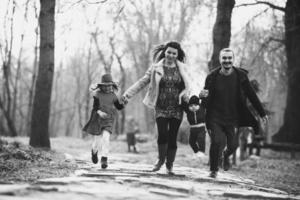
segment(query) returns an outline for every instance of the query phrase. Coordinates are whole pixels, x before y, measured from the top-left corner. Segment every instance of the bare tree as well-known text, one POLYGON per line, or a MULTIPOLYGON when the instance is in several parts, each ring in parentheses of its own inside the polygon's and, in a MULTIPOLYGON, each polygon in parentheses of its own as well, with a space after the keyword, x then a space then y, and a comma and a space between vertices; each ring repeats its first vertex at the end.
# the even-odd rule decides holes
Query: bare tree
MULTIPOLYGON (((122 60, 123 55, 119 55, 116 53, 113 54, 116 56, 118 64, 119 64, 121 75, 121 77, 119 81, 120 89, 120 93, 123 93, 125 90, 125 85, 127 78, 127 77, 124 66, 122 60)), ((121 112, 120 116, 119 129, 119 133, 124 133, 125 129, 126 114, 125 109, 122 109, 121 112)))
MULTIPOLYGON (((113 37, 110 39, 110 43, 109 43, 111 48, 112 54, 116 59, 120 69, 120 77, 119 84, 120 88, 119 89, 119 93, 122 94, 125 90, 125 86, 127 75, 125 71, 125 68, 123 64, 122 59, 125 53, 121 54, 116 51, 115 45, 113 37)), ((117 134, 124 133, 125 121, 126 120, 125 109, 123 109, 119 112, 121 113, 118 118, 115 125, 115 129, 117 133, 117 134)))
MULTIPOLYGON (((103 64, 105 72, 106 73, 111 73, 111 69, 114 58, 113 60, 113 54, 110 54, 109 58, 107 59, 104 54, 105 53, 101 50, 98 40, 98 35, 100 34, 98 30, 98 28, 94 31, 96 32, 91 33, 91 35, 94 41, 99 58, 99 61, 103 64)), ((110 37, 109 40, 113 40, 114 39, 110 37)))
MULTIPOLYGON (((137 1, 130 0, 131 9, 121 13, 121 27, 125 35, 127 50, 133 61, 133 65, 136 71, 136 76, 141 77, 150 65, 151 61, 151 51, 154 45, 172 40, 177 40, 178 42, 182 42, 192 20, 200 4, 195 1, 178 0, 174 1, 163 1, 151 0, 146 2, 141 0, 137 1)), ((144 109, 145 123, 146 131, 152 131, 154 124, 153 112, 145 107, 141 108, 144 109)), ((145 91, 142 91, 139 97, 144 96, 145 91)))
POLYGON ((285 42, 287 59, 288 69, 287 67, 288 83, 288 87, 286 105, 285 113, 284 118, 284 123, 279 132, 272 138, 276 141, 285 141, 293 143, 300 144, 300 126, 299 122, 300 114, 300 107, 299 103, 300 99, 300 87, 299 89, 300 81, 300 37, 299 39, 300 31, 300 1, 294 0, 287 0, 285 10, 285 42))
POLYGON ((54 69, 54 42, 55 12, 55 0, 40 0, 41 5, 39 18, 40 30, 40 52, 39 69, 37 77, 34 96, 31 126, 30 145, 34 147, 45 147, 50 148, 49 130, 48 127, 50 111, 50 107, 52 86, 54 69))
POLYGON ((235 4, 235 0, 218 0, 217 7, 217 14, 216 21, 213 28, 213 53, 211 59, 208 64, 209 70, 211 70, 219 66, 220 65, 219 60, 219 54, 220 50, 224 48, 229 47, 231 35, 231 17, 233 8, 235 4))
MULTIPOLYGON (((25 31, 23 28, 20 38, 20 48, 18 54, 17 62, 17 66, 16 73, 14 79, 13 93, 12 98, 13 98, 12 109, 12 120, 15 122, 20 121, 19 129, 18 132, 21 133, 22 131, 23 124, 25 124, 24 117, 23 111, 21 110, 17 104, 18 100, 20 105, 22 102, 23 98, 20 98, 19 90, 20 86, 21 74, 22 61, 24 48, 23 44, 24 40, 25 31), (22 117, 18 120, 16 119, 17 111, 19 111, 19 113, 22 117)), ((24 22, 27 23, 28 21, 28 12, 29 0, 27 0, 25 4, 24 17, 24 22)), ((24 24, 23 27, 25 27, 24 24)))
MULTIPOLYGON (((84 102, 85 102, 84 107, 84 116, 82 120, 85 122, 88 120, 89 115, 90 111, 89 108, 91 100, 90 96, 89 95, 89 88, 92 82, 92 69, 91 71, 92 63, 92 41, 93 41, 92 37, 90 37, 88 50, 88 54, 86 64, 86 77, 87 81, 85 89, 84 102)), ((80 127, 84 127, 82 126, 82 121, 80 121, 80 126, 80 127)))
MULTIPOLYGON (((91 67, 86 65, 83 69, 84 63, 85 63, 83 59, 80 58, 84 57, 84 53, 78 52, 78 54, 73 57, 70 64, 71 64, 72 78, 73 76, 75 89, 73 98, 75 103, 76 109, 70 110, 68 113, 66 121, 66 136, 70 136, 71 135, 70 131, 72 122, 75 116, 75 111, 77 111, 77 115, 79 124, 79 127, 83 127, 83 123, 82 118, 83 107, 86 100, 85 98, 90 98, 89 94, 85 97, 84 98, 84 94, 86 94, 86 92, 82 92, 82 87, 86 84, 86 80, 84 80, 86 77, 82 75, 86 73, 84 69, 91 67), (77 56, 80 55, 82 56, 77 56)), ((89 79, 89 75, 87 73, 87 80, 89 79)), ((87 91, 89 91, 88 88, 87 91)))
MULTIPOLYGON (((108 33, 105 33, 97 23, 97 20, 99 20, 99 15, 102 11, 101 8, 102 7, 98 5, 96 12, 96 13, 92 22, 90 22, 87 16, 85 16, 87 23, 96 28, 90 34, 92 39, 93 39, 97 54, 98 54, 98 58, 100 62, 104 68, 105 73, 111 73, 111 70, 114 59, 113 53, 112 52, 108 52, 102 47, 106 45, 101 42, 101 45, 100 42, 97 40, 100 38, 107 38, 109 40, 107 45, 109 46, 109 42, 110 44, 113 39, 114 41, 114 36, 108 36, 108 33)), ((117 17, 114 17, 113 24, 113 28, 112 32, 116 31, 115 30, 115 24, 117 21, 117 17)), ((104 3, 107 1, 103 1, 95 3, 98 4, 104 3)), ((83 9, 85 9, 85 7, 83 4, 83 9)), ((85 13, 86 15, 86 10, 85 13)))
POLYGON ((11 1, 8 1, 6 14, 5 15, 4 24, 4 28, 6 34, 7 29, 7 22, 11 23, 10 24, 9 37, 5 34, 5 45, 1 45, 1 49, 3 48, 5 49, 3 51, 1 50, 2 55, 2 59, 3 81, 3 91, 1 96, 0 97, 0 109, 1 109, 5 119, 7 123, 8 131, 11 136, 17 136, 17 132, 15 124, 12 113, 14 112, 13 107, 14 102, 13 101, 13 97, 12 86, 13 82, 12 77, 12 72, 11 68, 12 62, 12 52, 14 36, 13 30, 14 24, 14 18, 16 6, 16 1, 12 1, 12 11, 11 16, 9 16, 10 4, 11 1))
POLYGON ((300 134, 299 136, 300 127, 297 119, 299 119, 300 115, 298 111, 300 110, 298 103, 300 99, 300 91, 299 87, 300 81, 299 68, 300 64, 300 56, 299 52, 300 38, 299 39, 300 31, 300 1, 294 0, 287 0, 284 8, 273 4, 269 2, 265 1, 257 1, 250 4, 242 4, 238 6, 243 6, 263 4, 267 5, 272 8, 280 11, 284 12, 285 26, 285 39, 284 39, 286 51, 287 59, 287 69, 288 87, 287 94, 286 107, 284 117, 284 123, 280 130, 273 136, 273 140, 277 142, 289 142, 293 143, 300 144, 300 134))
POLYGON ((60 122, 65 120, 62 117, 62 110, 66 110, 64 108, 64 104, 66 96, 66 92, 61 91, 61 85, 62 85, 61 81, 63 78, 63 65, 61 61, 58 67, 58 68, 58 69, 54 74, 53 87, 53 91, 51 99, 51 106, 49 131, 49 136, 54 137, 59 136, 59 130, 63 128, 61 127, 60 126, 60 122))
MULTIPOLYGON (((31 127, 32 112, 33 100, 33 96, 36 79, 38 64, 38 57, 39 49, 38 45, 39 37, 39 24, 37 24, 37 26, 35 28, 35 39, 34 52, 33 69, 32 68, 31 82, 29 86, 29 95, 28 102, 27 117, 27 121, 26 125, 27 135, 30 136, 31 127)), ((39 17, 36 4, 36 0, 34 3, 34 8, 35 18, 38 20, 39 17)))
POLYGON ((271 134, 277 132, 280 127, 283 120, 282 116, 284 111, 287 86, 286 79, 286 59, 283 39, 284 35, 284 27, 281 13, 275 13, 270 9, 268 7, 268 12, 264 12, 260 15, 262 12, 250 19, 246 26, 243 29, 243 31, 232 36, 237 39, 230 44, 236 48, 236 61, 240 60, 238 66, 242 67, 248 70, 250 79, 256 79, 260 84, 261 91, 259 94, 260 98, 265 104, 268 110, 273 111, 268 125, 268 129, 265 130, 265 135, 268 143, 270 142, 271 134), (270 15, 273 15, 269 26, 263 27, 257 25, 257 21, 270 15), (279 17, 279 21, 275 18, 279 17), (239 37, 243 37, 243 39, 239 39, 239 37), (261 16, 256 18, 257 15, 261 16))

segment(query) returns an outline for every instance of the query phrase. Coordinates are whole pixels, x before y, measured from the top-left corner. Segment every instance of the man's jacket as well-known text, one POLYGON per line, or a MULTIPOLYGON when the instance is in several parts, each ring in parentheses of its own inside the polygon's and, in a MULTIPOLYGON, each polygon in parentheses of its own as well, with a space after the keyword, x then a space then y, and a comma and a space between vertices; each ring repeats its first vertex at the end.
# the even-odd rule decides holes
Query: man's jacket
MULTIPOLYGON (((265 116, 266 114, 263 107, 254 90, 251 85, 247 75, 247 71, 241 68, 232 67, 237 74, 238 81, 236 86, 238 90, 237 100, 238 120, 238 127, 253 127, 255 134, 258 134, 258 129, 259 127, 258 122, 250 111, 247 105, 247 99, 249 100, 255 109, 261 117, 265 116)), ((206 125, 209 130, 210 124, 210 114, 213 97, 214 99, 215 92, 216 78, 221 69, 221 66, 211 72, 207 77, 205 83, 204 89, 209 91, 208 97, 202 99, 201 104, 205 107, 206 111, 206 125)))

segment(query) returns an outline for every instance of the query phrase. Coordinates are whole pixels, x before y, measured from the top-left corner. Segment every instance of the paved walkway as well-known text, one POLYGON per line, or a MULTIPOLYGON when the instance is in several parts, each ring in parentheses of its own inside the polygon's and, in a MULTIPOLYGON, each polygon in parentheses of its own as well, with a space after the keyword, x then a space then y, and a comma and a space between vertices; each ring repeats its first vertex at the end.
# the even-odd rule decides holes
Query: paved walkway
POLYGON ((289 196, 286 192, 271 188, 267 188, 256 185, 252 180, 237 177, 229 173, 220 172, 217 178, 213 179, 208 177, 209 172, 202 169, 183 167, 176 165, 174 167, 174 171, 177 175, 171 176, 167 175, 164 166, 159 172, 155 173, 150 171, 151 165, 142 164, 138 162, 139 154, 113 154, 110 160, 108 169, 102 170, 99 164, 95 165, 90 162, 89 155, 85 154, 77 158, 70 158, 79 165, 77 169, 71 177, 44 179, 40 180, 33 184, 14 184, 0 185, 0 200, 25 200, 29 199, 34 200, 48 199, 63 200, 83 200, 107 199, 111 200, 138 199, 152 199, 156 200, 167 199, 247 199, 296 199, 300 200, 300 196, 289 196))

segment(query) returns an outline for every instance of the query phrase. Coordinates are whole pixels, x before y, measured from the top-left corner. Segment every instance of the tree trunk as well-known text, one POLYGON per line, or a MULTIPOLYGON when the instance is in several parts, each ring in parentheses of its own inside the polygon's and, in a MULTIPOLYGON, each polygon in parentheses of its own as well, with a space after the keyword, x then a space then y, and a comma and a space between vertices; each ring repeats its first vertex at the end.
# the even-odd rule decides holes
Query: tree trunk
POLYGON ((277 142, 289 142, 297 144, 300 144, 300 125, 299 121, 300 117, 300 86, 299 88, 300 82, 300 25, 300 0, 287 0, 285 12, 285 40, 287 59, 288 66, 287 70, 288 80, 288 86, 286 106, 284 117, 284 124, 280 129, 278 133, 273 136, 273 140, 277 142))
MULTIPOLYGON (((28 106, 26 127, 27 135, 30 136, 31 122, 32 115, 33 97, 34 89, 36 81, 37 70, 38 66, 38 49, 39 51, 38 42, 39 32, 39 28, 38 24, 35 28, 35 39, 34 54, 33 71, 32 70, 31 82, 29 91, 28 106)), ((36 19, 38 19, 38 13, 36 3, 35 1, 34 5, 35 15, 36 19)))
POLYGON ((31 126, 30 145, 34 147, 43 147, 50 148, 50 143, 48 126, 49 120, 50 110, 51 94, 54 71, 54 46, 55 12, 55 0, 40 0, 41 5, 39 18, 40 30, 40 53, 39 68, 36 82, 35 93, 33 103, 32 119, 31 126))
MULTIPOLYGON (((120 85, 120 94, 123 94, 125 90, 125 84, 127 80, 126 74, 121 57, 115 51, 115 55, 117 59, 120 69, 121 77, 119 81, 120 85)), ((125 130, 125 125, 126 115, 125 108, 120 111, 120 113, 118 119, 121 119, 119 120, 118 121, 118 128, 119 134, 123 134, 125 130)))
POLYGON ((17 133, 15 125, 10 116, 9 112, 5 110, 2 100, 0 98, 0 109, 1 109, 3 113, 5 118, 6 118, 7 125, 9 129, 10 136, 15 137, 17 136, 17 133))
MULTIPOLYGON (((93 39, 92 36, 91 36, 89 44, 89 47, 87 59, 87 66, 86 68, 87 80, 85 92, 85 103, 84 108, 85 106, 84 113, 84 123, 86 123, 88 121, 90 113, 90 102, 91 100, 89 88, 92 82, 92 74, 91 69, 92 63, 91 65, 92 55, 92 43, 93 39)), ((88 135, 83 132, 81 132, 82 134, 81 133, 82 138, 84 138, 88 135)), ((80 128, 82 128, 81 126, 80 128)))
POLYGON ((219 60, 219 54, 220 50, 224 48, 229 47, 231 34, 231 17, 233 8, 235 4, 235 0, 218 0, 217 7, 217 14, 216 21, 213 28, 213 54, 210 61, 209 60, 208 66, 210 71, 216 68, 220 65, 219 60))
MULTIPOLYGON (((153 130, 155 126, 155 117, 153 113, 154 111, 143 104, 145 120, 146 124, 145 123, 147 132, 153 132, 153 130)), ((143 76, 150 65, 150 61, 149 57, 151 50, 150 52, 150 48, 146 54, 142 55, 140 60, 142 61, 141 63, 143 67, 142 70, 144 71, 138 76, 141 77, 143 76)), ((142 98, 143 100, 146 94, 146 90, 145 89, 141 92, 142 96, 142 98)))

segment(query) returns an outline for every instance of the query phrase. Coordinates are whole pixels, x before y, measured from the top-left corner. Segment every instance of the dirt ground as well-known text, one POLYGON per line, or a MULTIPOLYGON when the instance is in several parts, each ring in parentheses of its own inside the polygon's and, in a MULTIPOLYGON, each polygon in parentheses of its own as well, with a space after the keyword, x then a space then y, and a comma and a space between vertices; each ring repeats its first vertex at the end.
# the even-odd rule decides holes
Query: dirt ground
MULTIPOLYGON (((83 153, 90 152, 90 148, 91 138, 84 139, 72 138, 51 138, 51 150, 35 149, 28 147, 28 138, 1 138, 5 141, 0 150, 0 183, 14 182, 15 183, 22 183, 33 182, 40 178, 62 177, 72 174, 76 168, 76 163, 72 162, 68 157, 76 156, 83 153)), ((239 162, 232 168, 231 173, 244 178, 248 178, 254 180, 258 185, 280 189, 291 194, 300 195, 300 156, 298 153, 295 159, 290 159, 289 153, 276 152, 268 150, 263 150, 261 157, 251 157, 243 162, 239 162)), ((179 144, 174 168, 178 166, 194 167, 208 170, 207 161, 203 161, 194 158, 191 148, 187 145, 179 144)), ((155 162, 157 155, 155 138, 150 137, 147 142, 138 144, 139 154, 135 157, 132 153, 132 162, 150 164, 155 162)), ((122 155, 128 155, 126 143, 123 136, 113 140, 111 144, 111 152, 122 155)))

